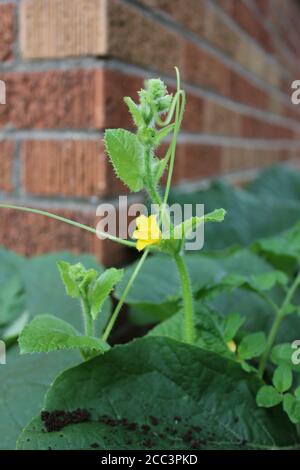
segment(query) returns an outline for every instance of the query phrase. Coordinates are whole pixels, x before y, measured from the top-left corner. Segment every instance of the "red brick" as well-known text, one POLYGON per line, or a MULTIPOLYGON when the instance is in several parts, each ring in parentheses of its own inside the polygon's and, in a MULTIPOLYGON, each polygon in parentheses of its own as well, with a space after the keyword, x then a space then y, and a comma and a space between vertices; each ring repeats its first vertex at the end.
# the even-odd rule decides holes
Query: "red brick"
POLYGON ((230 70, 218 59, 199 47, 192 43, 184 40, 183 45, 183 54, 181 67, 183 79, 191 83, 216 92, 228 96, 230 83, 230 70))
POLYGON ((183 180, 191 181, 209 177, 218 174, 220 170, 221 156, 221 149, 219 146, 193 143, 185 143, 180 146, 175 163, 174 174, 174 181, 177 183, 183 180))
POLYGON ((104 85, 103 89, 105 122, 105 127, 132 127, 132 120, 128 111, 128 109, 124 102, 124 96, 130 96, 134 101, 138 102, 138 96, 137 92, 142 88, 144 82, 142 77, 123 73, 117 70, 112 70, 106 69, 104 72, 104 85))
POLYGON ((294 139, 294 131, 288 128, 278 125, 270 123, 265 122, 261 120, 247 116, 243 116, 241 120, 241 136, 247 138, 275 139, 294 139))
POLYGON ((0 78, 6 82, 7 102, 6 106, 0 106, 0 127, 49 129, 54 128, 101 128, 104 124, 102 99, 103 95, 103 75, 102 70, 66 70, 62 71, 0 73, 0 78))
POLYGON ((246 104, 250 106, 264 110, 268 110, 270 105, 270 99, 267 93, 256 86, 248 80, 235 72, 236 71, 231 71, 230 78, 230 92, 229 94, 230 98, 238 102, 246 104))
POLYGON ((108 164, 107 158, 104 154, 103 145, 99 137, 99 141, 88 140, 84 141, 80 140, 68 141, 26 141, 22 146, 22 180, 24 189, 27 193, 52 196, 67 196, 84 197, 99 196, 106 194, 110 191, 107 168, 108 164))
POLYGON ((178 64, 180 60, 180 36, 156 22, 142 14, 132 7, 122 3, 118 0, 109 0, 108 5, 108 36, 109 34, 107 54, 110 56, 116 57, 130 63, 137 64, 164 72, 174 74, 174 66, 178 64))
POLYGON ((10 192, 14 190, 13 179, 13 167, 14 161, 15 143, 10 141, 0 141, 0 165, 1 169, 0 176, 0 191, 10 192))
MULTIPOLYGON (((128 261, 129 250, 124 246, 108 240, 100 240, 93 234, 89 232, 56 220, 40 215, 5 209, 1 209, 0 226, 0 244, 5 247, 27 256, 40 254, 52 251, 70 251, 74 253, 78 253, 82 252, 94 254, 98 260, 107 265, 119 264, 127 259, 128 261)), ((86 225, 96 228, 98 220, 96 217, 96 210, 87 212, 80 210, 63 210, 52 207, 47 211, 74 220, 86 225)))
POLYGON ((182 0, 138 0, 143 4, 148 7, 158 10, 167 15, 174 21, 176 21, 195 33, 202 36, 204 32, 205 27, 206 13, 207 7, 204 0, 185 0, 183 5, 182 0))
POLYGON ((26 59, 47 58, 58 57, 92 55, 98 56, 106 53, 106 0, 23 0, 20 3, 20 39, 22 56, 26 59))
POLYGON ((0 39, 1 37, 0 44, 0 61, 7 61, 13 59, 13 47, 15 36, 15 6, 12 4, 0 4, 0 39))
MULTIPOLYGON (((21 212, 13 210, 1 209, 0 226, 0 244, 10 249, 16 250, 21 253, 27 255, 43 253, 49 251, 69 250, 75 252, 94 252, 95 235, 88 232, 55 220, 39 215, 21 212)), ((76 220, 88 225, 95 226, 93 213, 83 213, 79 211, 58 210, 54 208, 48 211, 58 215, 76 220)))

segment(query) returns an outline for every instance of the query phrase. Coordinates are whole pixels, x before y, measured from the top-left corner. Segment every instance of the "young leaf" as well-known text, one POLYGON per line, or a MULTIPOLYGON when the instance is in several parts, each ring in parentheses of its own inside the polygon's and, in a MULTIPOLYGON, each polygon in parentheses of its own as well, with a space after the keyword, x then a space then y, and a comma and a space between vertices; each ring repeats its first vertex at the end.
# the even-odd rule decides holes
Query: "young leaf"
POLYGON ((71 297, 76 298, 86 297, 89 287, 93 282, 97 276, 97 271, 94 269, 88 269, 87 271, 81 263, 77 263, 73 265, 68 263, 64 261, 60 261, 57 263, 61 276, 62 280, 65 286, 67 294, 71 297))
POLYGON ((274 386, 278 392, 282 393, 286 391, 291 387, 293 378, 291 369, 288 365, 284 364, 283 364, 276 368, 276 369, 274 373, 272 381, 274 386))
POLYGON ((58 261, 57 264, 61 277, 62 280, 65 286, 67 294, 68 295, 73 298, 79 298, 80 294, 79 287, 74 277, 71 273, 70 269, 72 265, 71 264, 64 261, 58 261))
POLYGON ((274 387, 265 385, 260 388, 257 394, 256 399, 257 405, 261 407, 265 407, 268 408, 273 407, 277 405, 282 402, 283 398, 283 397, 274 387))
POLYGON ((111 292, 116 284, 122 279, 124 272, 125 271, 121 269, 111 268, 106 270, 103 274, 102 273, 91 287, 88 298, 90 307, 90 311, 93 318, 95 321, 101 311, 104 302, 111 292))
POLYGON ((140 127, 143 126, 144 122, 143 118, 138 105, 129 97, 124 97, 124 101, 126 104, 128 108, 136 127, 140 127))
POLYGON ((245 318, 241 317, 241 315, 240 314, 235 312, 236 313, 232 313, 225 317, 224 322, 224 337, 225 341, 229 342, 230 341, 234 338, 236 334, 245 321, 245 318))
POLYGON ((72 325, 58 318, 51 315, 39 315, 32 320, 31 323, 24 328, 18 340, 21 354, 40 352, 47 352, 65 349, 74 349, 95 350, 102 353, 109 349, 108 344, 100 339, 81 335, 72 325))
POLYGON ((134 134, 122 129, 109 129, 111 130, 106 130, 104 140, 106 149, 117 176, 128 186, 131 191, 136 192, 140 191, 144 185, 143 179, 145 174, 145 170, 144 151, 142 146, 135 134, 134 134))
POLYGON ((165 158, 158 160, 160 159, 155 159, 154 161, 153 168, 154 180, 155 184, 158 184, 160 180, 163 175, 166 168, 168 164, 169 159, 165 157, 165 158))
POLYGON ((283 404, 284 411, 287 413, 292 423, 296 424, 300 422, 300 398, 296 397, 289 393, 288 393, 284 395, 283 404))
POLYGON ((266 346, 266 338, 264 332, 260 332, 256 333, 253 333, 245 336, 242 340, 238 348, 238 352, 239 356, 242 360, 248 360, 261 355, 264 350, 266 346))
POLYGON ((226 214, 226 210, 222 209, 217 209, 212 212, 201 217, 193 217, 177 225, 174 229, 174 239, 182 239, 186 237, 193 231, 201 224, 205 222, 222 222, 226 214))

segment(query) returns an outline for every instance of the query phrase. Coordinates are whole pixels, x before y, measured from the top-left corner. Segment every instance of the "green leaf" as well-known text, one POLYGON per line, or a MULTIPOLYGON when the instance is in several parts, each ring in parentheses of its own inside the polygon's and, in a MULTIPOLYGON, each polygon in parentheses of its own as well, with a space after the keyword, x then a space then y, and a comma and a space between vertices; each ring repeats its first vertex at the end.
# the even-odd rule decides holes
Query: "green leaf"
POLYGON ((39 315, 32 320, 31 323, 24 328, 19 338, 19 343, 21 354, 40 352, 47 352, 65 349, 75 349, 94 350, 102 353, 109 349, 109 346, 103 341, 97 338, 82 335, 76 331, 74 327, 68 323, 56 317, 49 315, 39 315))
POLYGON ((280 409, 267 411, 256 406, 255 396, 261 382, 255 377, 242 371, 239 365, 232 361, 192 346, 169 339, 148 337, 136 340, 128 344, 115 347, 102 356, 86 362, 61 374, 47 393, 42 409, 50 413, 56 410, 71 411, 81 408, 91 415, 87 422, 67 425, 58 431, 45 432, 45 424, 39 415, 31 421, 21 434, 18 441, 17 449, 91 449, 92 444, 98 444, 99 450, 156 449, 165 450, 226 449, 275 449, 285 446, 299 446, 297 432, 280 409))
POLYGON ((258 405, 258 406, 262 407, 269 408, 276 406, 282 402, 283 398, 283 397, 274 387, 265 385, 260 388, 257 394, 256 400, 258 405))
POLYGON ((168 158, 164 157, 166 158, 160 159, 155 158, 153 162, 153 167, 154 181, 156 185, 158 184, 165 171, 169 161, 169 158, 168 158))
POLYGON ((300 422, 300 398, 294 396, 288 393, 284 395, 283 404, 284 411, 287 413, 292 423, 296 424, 300 422))
POLYGON ((258 292, 262 292, 270 290, 277 284, 285 286, 288 281, 288 277, 282 272, 273 270, 275 271, 266 272, 248 276, 237 274, 233 274, 222 277, 221 283, 225 286, 233 288, 239 287, 253 290, 258 292))
POLYGON ((71 297, 76 298, 86 297, 90 284, 94 281, 97 275, 97 271, 93 269, 86 269, 81 263, 71 264, 64 261, 60 261, 57 263, 61 276, 61 278, 65 286, 67 294, 71 297))
POLYGON ((2 338, 5 342, 9 342, 14 339, 18 337, 21 332, 28 322, 29 318, 29 312, 25 311, 15 320, 5 328, 2 334, 2 338))
POLYGON ((12 277, 1 282, 0 287, 0 325, 4 325, 15 319, 18 314, 21 314, 22 310, 24 310, 25 301, 24 294, 24 286, 19 276, 15 273, 12 277))
POLYGON ((292 356, 294 351, 290 343, 284 343, 276 345, 272 348, 271 355, 271 359, 274 364, 279 365, 286 365, 296 371, 300 371, 300 364, 293 364, 292 360, 292 356))
POLYGON ((71 265, 71 264, 64 261, 59 261, 57 264, 61 277, 62 280, 66 289, 67 295, 68 295, 73 298, 79 298, 81 294, 80 293, 79 287, 74 276, 72 276, 70 271, 71 265))
POLYGON ((279 198, 264 198, 262 203, 262 198, 244 190, 239 188, 234 188, 230 185, 223 182, 218 181, 212 183, 209 189, 201 190, 191 193, 184 191, 174 190, 170 193, 169 204, 179 202, 182 206, 185 204, 195 204, 200 202, 204 204, 207 211, 213 210, 216 207, 222 207, 228 212, 223 224, 222 222, 217 231, 214 226, 207 225, 205 232, 205 250, 228 248, 230 246, 237 244, 244 246, 251 244, 259 238, 273 236, 289 228, 300 220, 300 206, 298 201, 282 200, 279 198))
MULTIPOLYGON (((204 349, 215 352, 223 356, 232 358, 232 354, 227 344, 229 342, 224 338, 225 321, 224 317, 220 316, 217 312, 204 307, 204 305, 196 303, 195 306, 195 342, 193 344, 204 349)), ((182 311, 162 322, 151 330, 148 334, 150 336, 162 336, 171 338, 180 341, 184 341, 184 312, 182 311)))
POLYGON ((260 356, 264 350, 266 346, 266 338, 264 333, 258 332, 259 333, 254 333, 244 336, 238 348, 238 353, 241 359, 248 360, 260 356))
POLYGON ((245 321, 245 318, 241 317, 240 313, 234 312, 225 317, 224 324, 224 337, 227 342, 228 342, 234 338, 238 331, 245 321))
POLYGON ((39 410, 42 406, 44 396, 48 388, 58 374, 64 369, 80 362, 80 357, 77 351, 72 351, 54 352, 50 354, 43 353, 39 354, 26 355, 20 356, 19 349, 16 345, 7 351, 6 366, 0 366, 0 433, 1 437, 0 442, 0 450, 15 450, 17 437, 28 422, 39 410))
POLYGON ((103 274, 102 273, 91 287, 88 298, 91 310, 90 311, 93 318, 95 321, 101 311, 104 302, 111 292, 116 284, 122 279, 124 273, 123 269, 110 268, 106 270, 103 274))
POLYGON ((183 239, 189 235, 192 232, 196 230, 198 226, 206 222, 221 222, 225 219, 226 211, 223 209, 217 209, 212 212, 201 217, 193 217, 177 225, 174 229, 174 239, 183 239))
POLYGON ((289 390, 292 385, 292 383, 293 377, 291 368, 287 365, 283 364, 279 366, 275 370, 272 381, 274 386, 278 392, 282 393, 288 390, 289 390))
POLYGON ((145 165, 143 148, 135 134, 133 134, 128 131, 121 129, 113 129, 109 130, 106 130, 104 140, 106 149, 117 176, 128 186, 131 191, 136 192, 140 191, 144 187, 145 165))
POLYGON ((144 122, 143 118, 138 105, 129 97, 124 97, 124 101, 128 107, 130 113, 137 128, 143 126, 144 122))
MULTIPOLYGON (((26 309, 30 314, 31 318, 45 311, 45 306, 47 306, 47 313, 56 316, 72 324, 78 331, 82 331, 82 315, 80 303, 77 299, 73 299, 67 296, 57 266, 58 261, 63 260, 73 266, 79 263, 83 266, 85 271, 93 270, 98 275, 104 271, 103 267, 97 263, 94 257, 85 254, 75 255, 65 252, 59 252, 33 257, 25 262, 22 269, 18 269, 25 286, 26 296, 26 309), (55 297, 52 293, 55 292, 55 297)), ((106 299, 102 312, 95 324, 95 335, 100 337, 105 327, 111 312, 111 304, 110 299, 106 299)))

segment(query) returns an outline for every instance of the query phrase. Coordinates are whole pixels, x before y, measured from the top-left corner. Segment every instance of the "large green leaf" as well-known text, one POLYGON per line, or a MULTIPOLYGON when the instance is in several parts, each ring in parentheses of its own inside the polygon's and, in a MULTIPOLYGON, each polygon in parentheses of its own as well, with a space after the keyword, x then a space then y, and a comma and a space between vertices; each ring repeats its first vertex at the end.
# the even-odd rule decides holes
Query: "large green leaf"
POLYGON ((6 325, 15 319, 25 308, 25 297, 24 286, 19 276, 18 275, 14 275, 5 281, 0 283, 0 326, 6 325))
POLYGON ((227 247, 235 244, 248 245, 253 242, 258 238, 271 236, 279 233, 287 229, 300 220, 300 207, 298 201, 290 200, 282 200, 279 198, 263 198, 241 189, 234 188, 222 182, 216 182, 207 190, 203 190, 192 193, 181 192, 177 190, 173 191, 170 196, 170 204, 176 203, 185 204, 193 204, 200 203, 205 205, 205 212, 211 211, 218 207, 223 207, 227 213, 225 220, 217 228, 213 225, 208 224, 205 228, 205 238, 204 249, 218 249, 227 247))
POLYGON ((16 439, 23 428, 42 406, 43 398, 50 384, 60 371, 81 361, 78 353, 68 351, 60 352, 54 352, 50 354, 41 354, 20 356, 19 350, 16 346, 8 351, 5 365, 0 365, 0 449, 15 449, 16 445, 16 439))
POLYGON ((81 334, 71 325, 65 321, 51 315, 38 315, 32 320, 30 324, 25 327, 19 338, 19 345, 21 354, 40 352, 47 352, 65 349, 81 349, 87 351, 95 351, 102 353, 109 349, 108 345, 100 339, 95 337, 85 336, 81 334))
POLYGON ((96 447, 108 450, 151 449, 276 449, 282 447, 300 448, 299 440, 295 429, 280 409, 268 410, 256 407, 255 396, 262 382, 248 374, 244 373, 237 364, 212 353, 167 338, 144 338, 122 346, 115 347, 104 355, 82 364, 65 372, 58 377, 46 396, 43 408, 43 422, 39 414, 23 431, 18 441, 18 449, 89 449, 96 447), (60 420, 52 422, 59 415, 69 419, 79 408, 86 422, 64 425, 60 420), (62 429, 45 433, 45 422, 51 430, 54 425, 62 429))
POLYGON ((295 226, 279 235, 274 237, 261 239, 254 243, 253 248, 268 259, 275 267, 279 267, 288 271, 292 272, 299 263, 300 259, 300 225, 298 222, 295 226))
POLYGON ((145 169, 144 150, 136 135, 128 131, 121 129, 111 129, 106 131, 104 140, 106 149, 117 176, 128 186, 131 191, 135 192, 139 191, 143 188, 144 184, 145 169))
POLYGON ((267 198, 272 198, 280 200, 300 201, 300 173, 290 166, 284 165, 277 165, 268 168, 260 173, 256 179, 247 185, 247 191, 252 193, 264 199, 267 198))

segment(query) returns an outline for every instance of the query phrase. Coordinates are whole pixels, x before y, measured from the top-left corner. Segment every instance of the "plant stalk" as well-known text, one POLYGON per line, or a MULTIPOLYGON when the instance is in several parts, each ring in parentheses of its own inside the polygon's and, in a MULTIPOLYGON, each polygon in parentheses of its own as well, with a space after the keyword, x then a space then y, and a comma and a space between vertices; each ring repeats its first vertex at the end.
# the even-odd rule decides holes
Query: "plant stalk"
POLYGON ((291 302, 300 283, 300 273, 299 273, 292 284, 287 293, 282 305, 278 310, 271 328, 269 335, 267 339, 267 343, 266 348, 260 360, 259 365, 259 373, 260 377, 263 377, 264 372, 268 359, 279 329, 281 322, 285 315, 285 309, 291 302))
POLYGON ((190 344, 193 344, 195 337, 194 316, 193 297, 191 285, 189 275, 183 256, 180 254, 175 254, 174 257, 177 267, 181 283, 182 289, 182 293, 184 308, 184 327, 185 341, 190 344))
POLYGON ((82 299, 81 301, 81 305, 83 314, 85 330, 85 334, 88 336, 94 336, 94 323, 89 310, 89 306, 86 300, 82 299))
POLYGON ((126 287, 123 292, 121 297, 112 315, 104 332, 102 336, 102 340, 107 341, 108 338, 117 319, 121 309, 130 290, 142 266, 148 255, 150 249, 146 249, 140 259, 135 269, 130 278, 126 287))

